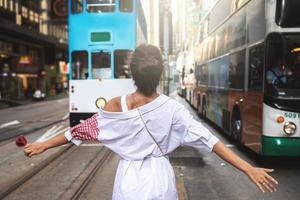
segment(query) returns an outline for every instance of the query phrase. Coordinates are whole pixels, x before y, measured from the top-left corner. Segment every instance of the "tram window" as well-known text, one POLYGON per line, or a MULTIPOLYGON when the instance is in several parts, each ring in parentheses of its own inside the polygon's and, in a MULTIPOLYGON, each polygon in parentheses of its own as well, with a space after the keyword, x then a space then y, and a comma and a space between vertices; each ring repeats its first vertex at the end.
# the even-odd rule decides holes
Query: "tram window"
POLYGON ((88 77, 88 52, 86 51, 73 51, 71 55, 72 59, 72 78, 75 79, 87 79, 88 77))
POLYGON ((83 4, 82 0, 72 0, 71 3, 71 12, 74 13, 81 13, 83 9, 83 4))
POLYGON ((116 5, 115 0, 86 0, 87 6, 87 11, 91 13, 97 13, 110 12, 114 12, 115 10, 116 5))
POLYGON ((129 59, 130 53, 133 51, 129 50, 116 50, 114 53, 114 70, 115 78, 131 78, 131 73, 129 65, 129 59))
POLYGON ((131 0, 120 0, 119 7, 120 12, 132 12, 133 8, 133 1, 131 0))
POLYGON ((92 78, 97 79, 101 78, 102 79, 111 78, 111 54, 110 52, 101 50, 102 51, 95 51, 91 53, 92 61, 92 78))
POLYGON ((264 54, 263 45, 259 45, 250 49, 249 58, 249 90, 256 90, 260 91, 262 90, 263 80, 263 70, 264 58, 264 54))

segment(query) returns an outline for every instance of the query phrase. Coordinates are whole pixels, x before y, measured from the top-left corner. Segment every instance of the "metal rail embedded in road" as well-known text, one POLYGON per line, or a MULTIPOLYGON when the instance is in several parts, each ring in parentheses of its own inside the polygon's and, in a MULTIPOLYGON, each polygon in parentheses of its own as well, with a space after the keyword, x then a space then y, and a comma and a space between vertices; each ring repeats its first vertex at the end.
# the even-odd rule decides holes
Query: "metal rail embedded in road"
POLYGON ((8 183, 7 183, 6 187, 1 189, 0 192, 0 199, 3 199, 29 180, 42 170, 52 162, 57 159, 72 147, 74 145, 69 145, 63 148, 63 149, 52 155, 32 170, 31 170, 26 173, 20 178, 19 177, 18 181, 13 180, 12 182, 8 183))

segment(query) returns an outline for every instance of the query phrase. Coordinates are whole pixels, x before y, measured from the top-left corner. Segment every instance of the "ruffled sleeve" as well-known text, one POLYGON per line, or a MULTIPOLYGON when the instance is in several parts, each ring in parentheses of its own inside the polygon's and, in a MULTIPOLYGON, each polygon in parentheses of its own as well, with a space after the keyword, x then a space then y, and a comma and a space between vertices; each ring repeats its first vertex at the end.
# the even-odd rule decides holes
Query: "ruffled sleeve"
POLYGON ((98 113, 87 119, 83 122, 71 128, 64 133, 65 136, 68 141, 70 141, 76 145, 80 145, 82 141, 98 141, 98 136, 100 132, 98 124, 98 113))
POLYGON ((204 148, 210 152, 212 151, 213 147, 219 140, 216 136, 215 136, 200 122, 195 120, 188 110, 183 107, 185 106, 180 105, 176 112, 175 112, 173 120, 173 125, 174 129, 180 136, 180 141, 181 145, 192 146, 190 147, 199 148, 204 148))

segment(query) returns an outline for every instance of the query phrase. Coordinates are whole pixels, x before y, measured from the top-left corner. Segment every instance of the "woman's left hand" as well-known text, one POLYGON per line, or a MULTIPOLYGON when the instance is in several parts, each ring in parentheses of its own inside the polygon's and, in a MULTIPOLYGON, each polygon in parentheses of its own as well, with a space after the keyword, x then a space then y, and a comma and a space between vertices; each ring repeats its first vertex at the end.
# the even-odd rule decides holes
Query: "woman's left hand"
POLYGON ((249 171, 246 172, 246 173, 249 177, 257 186, 262 192, 265 192, 266 190, 270 192, 273 192, 277 190, 276 188, 278 184, 278 183, 273 177, 268 174, 269 173, 274 171, 274 169, 269 169, 252 167, 249 171))
POLYGON ((36 155, 40 154, 46 150, 46 148, 44 144, 45 143, 41 143, 35 142, 36 143, 27 144, 24 148, 24 152, 26 156, 31 157, 35 155, 36 155))

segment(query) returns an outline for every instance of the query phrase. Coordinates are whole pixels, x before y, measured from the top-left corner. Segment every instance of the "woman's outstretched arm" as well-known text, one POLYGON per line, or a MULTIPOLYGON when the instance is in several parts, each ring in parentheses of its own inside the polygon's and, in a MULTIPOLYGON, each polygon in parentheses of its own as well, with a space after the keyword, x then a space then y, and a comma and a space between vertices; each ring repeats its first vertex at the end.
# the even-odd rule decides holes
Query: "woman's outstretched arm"
POLYGON ((36 142, 29 144, 28 144, 24 147, 24 151, 25 155, 29 157, 40 154, 48 149, 62 145, 66 144, 70 141, 75 144, 79 146, 82 141, 98 141, 98 136, 100 132, 98 125, 98 114, 96 113, 91 117, 87 119, 82 123, 78 124, 67 131, 66 132, 48 140, 43 142, 36 142))
POLYGON ((184 106, 180 104, 177 108, 177 112, 174 113, 173 130, 176 133, 181 134, 181 145, 191 146, 197 148, 204 148, 210 151, 215 152, 218 156, 232 165, 243 172, 249 177, 252 182, 256 184, 259 189, 263 192, 268 191, 272 192, 275 191, 278 184, 278 182, 267 173, 275 171, 272 169, 258 168, 253 166, 241 158, 227 147, 216 137, 212 134, 210 130, 205 127, 201 122, 194 120, 192 115, 190 113, 184 106))
POLYGON ((69 143, 69 142, 66 138, 64 134, 63 133, 61 134, 56 136, 46 141, 42 142, 36 142, 28 144, 24 147, 24 151, 25 155, 29 157, 40 154, 48 149, 59 146, 69 143))
POLYGON ((225 146, 223 142, 219 141, 214 145, 213 150, 218 156, 232 165, 243 172, 249 177, 251 181, 253 181, 262 192, 264 192, 267 190, 271 192, 276 191, 276 187, 278 183, 275 179, 268 174, 269 173, 275 171, 272 169, 258 168, 254 167, 244 160, 242 159, 231 150, 227 147, 225 146))

